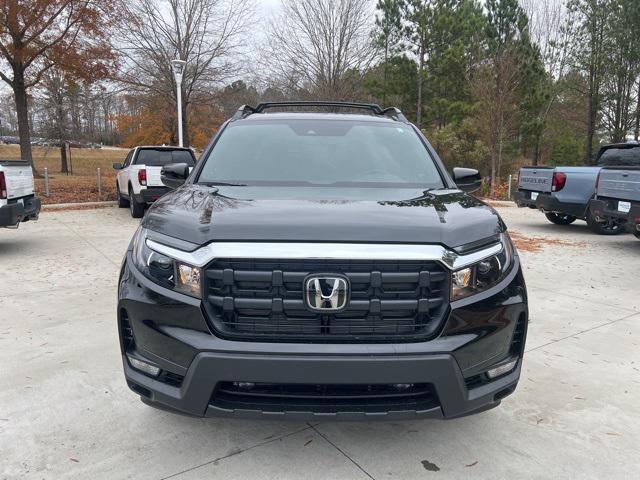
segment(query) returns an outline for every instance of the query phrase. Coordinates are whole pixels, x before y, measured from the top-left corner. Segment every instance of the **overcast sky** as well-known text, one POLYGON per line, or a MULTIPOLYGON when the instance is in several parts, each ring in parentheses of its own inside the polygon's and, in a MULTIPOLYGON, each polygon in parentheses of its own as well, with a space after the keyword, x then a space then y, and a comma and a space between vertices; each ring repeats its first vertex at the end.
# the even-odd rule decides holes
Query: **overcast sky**
POLYGON ((256 0, 256 2, 262 9, 264 13, 270 13, 276 10, 280 4, 280 0, 256 0))

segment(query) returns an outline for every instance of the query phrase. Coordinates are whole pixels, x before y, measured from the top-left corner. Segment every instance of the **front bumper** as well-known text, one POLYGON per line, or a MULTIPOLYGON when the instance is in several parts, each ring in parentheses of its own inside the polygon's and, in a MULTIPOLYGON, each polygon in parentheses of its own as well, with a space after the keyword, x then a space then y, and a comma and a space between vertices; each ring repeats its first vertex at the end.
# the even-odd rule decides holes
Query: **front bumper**
POLYGON ((427 342, 385 344, 332 344, 266 343, 229 340, 217 337, 210 328, 199 300, 167 290, 151 282, 130 265, 130 256, 124 262, 119 285, 118 317, 125 376, 129 387, 148 404, 189 415, 305 420, 322 419, 346 420, 379 419, 453 418, 479 412, 497 406, 503 398, 513 392, 519 379, 527 325, 526 291, 519 262, 503 282, 471 302, 469 298, 454 303, 438 337, 427 342), (367 386, 405 384, 425 384, 431 386, 435 397, 428 404, 370 408, 346 405, 326 405, 322 408, 305 408, 296 403, 269 407, 244 399, 236 404, 220 401, 218 386, 226 382, 250 382, 281 385, 295 384, 320 386, 331 385, 367 386), (160 368, 162 372, 156 379, 132 368, 125 354, 134 355, 160 368), (519 358, 516 368, 508 374, 490 381, 483 372, 511 358, 519 358))
POLYGON ((306 421, 316 419, 354 420, 377 419, 392 420, 426 418, 453 418, 483 411, 499 405, 500 401, 515 390, 520 374, 520 362, 513 372, 488 384, 468 391, 454 356, 445 354, 388 357, 356 356, 328 356, 289 355, 285 356, 234 354, 206 352, 197 355, 180 387, 171 386, 135 371, 124 358, 125 376, 130 387, 150 404, 188 415, 211 417, 272 418, 306 421), (307 384, 312 380, 314 384, 398 384, 431 383, 437 392, 438 403, 421 410, 368 411, 360 408, 352 411, 348 408, 331 411, 305 410, 295 406, 290 410, 262 408, 244 404, 241 409, 217 404, 215 386, 231 378, 249 382, 266 382, 276 384, 307 384))
POLYGON ((567 203, 561 201, 550 193, 540 192, 535 200, 531 196, 532 191, 520 190, 515 194, 515 202, 518 207, 525 207, 534 208, 546 212, 556 212, 582 219, 586 218, 586 212, 587 206, 582 204, 567 203))
POLYGON ((622 212, 618 210, 618 204, 619 200, 615 199, 601 198, 596 199, 592 199, 589 204, 589 208, 592 214, 596 218, 614 218, 626 220, 630 229, 633 231, 640 231, 637 227, 640 227, 640 202, 631 202, 631 208, 629 212, 622 212))
POLYGON ((41 200, 36 197, 28 197, 23 199, 23 203, 15 202, 0 207, 0 227, 15 226, 24 221, 33 220, 37 220, 41 209, 41 200))

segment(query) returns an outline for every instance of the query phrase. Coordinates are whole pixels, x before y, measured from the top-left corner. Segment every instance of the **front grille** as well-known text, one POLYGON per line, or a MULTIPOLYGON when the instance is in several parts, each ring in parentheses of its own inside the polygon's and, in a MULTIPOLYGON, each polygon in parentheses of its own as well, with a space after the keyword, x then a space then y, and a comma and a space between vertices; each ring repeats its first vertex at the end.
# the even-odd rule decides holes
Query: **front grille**
POLYGON ((217 386, 210 402, 213 406, 229 410, 255 410, 265 412, 308 412, 323 413, 356 412, 421 411, 438 407, 439 403, 435 390, 431 384, 424 383, 414 384, 341 385, 321 384, 290 384, 227 382, 221 382, 217 386))
POLYGON ((433 261, 385 261, 217 259, 206 268, 205 283, 205 307, 216 331, 223 336, 243 340, 270 341, 356 342, 396 342, 425 340, 436 334, 448 309, 449 276, 443 266, 433 261), (313 273, 331 275, 340 274, 346 276, 350 283, 350 300, 345 310, 337 313, 320 313, 309 310, 305 305, 303 293, 304 278, 313 273))

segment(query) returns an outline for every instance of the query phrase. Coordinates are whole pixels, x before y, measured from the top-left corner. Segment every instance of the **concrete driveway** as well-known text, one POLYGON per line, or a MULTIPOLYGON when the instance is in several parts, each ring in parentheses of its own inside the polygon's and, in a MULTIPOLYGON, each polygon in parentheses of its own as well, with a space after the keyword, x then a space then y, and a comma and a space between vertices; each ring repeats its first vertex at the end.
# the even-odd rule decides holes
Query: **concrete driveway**
POLYGON ((498 408, 476 416, 450 421, 422 421, 402 423, 296 423, 186 418, 145 407, 126 386, 121 370, 115 317, 117 276, 122 255, 137 224, 126 211, 115 208, 44 213, 39 222, 24 224, 18 231, 0 230, 0 478, 162 479, 239 478, 421 479, 436 478, 637 478, 640 460, 640 242, 631 236, 601 237, 591 234, 582 221, 567 227, 552 226, 539 212, 505 207, 499 211, 529 251, 521 251, 530 295, 531 321, 523 374, 518 390, 498 408))

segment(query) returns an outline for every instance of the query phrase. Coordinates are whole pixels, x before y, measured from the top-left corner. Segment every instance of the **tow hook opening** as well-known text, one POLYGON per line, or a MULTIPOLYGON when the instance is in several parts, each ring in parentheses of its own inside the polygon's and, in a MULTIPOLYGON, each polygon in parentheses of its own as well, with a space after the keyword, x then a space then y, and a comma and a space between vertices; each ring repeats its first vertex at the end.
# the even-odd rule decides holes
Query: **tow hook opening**
POLYGON ((133 382, 129 381, 128 384, 130 389, 141 396, 147 398, 151 399, 151 391, 133 382))
POLYGON ((511 387, 503 389, 494 395, 494 401, 499 401, 510 395, 515 391, 515 387, 511 387))

